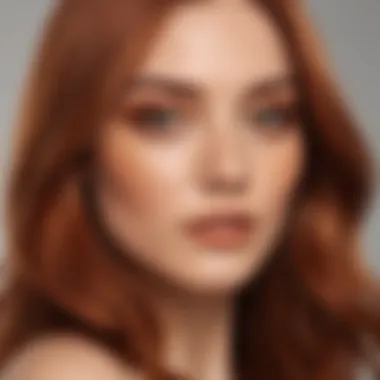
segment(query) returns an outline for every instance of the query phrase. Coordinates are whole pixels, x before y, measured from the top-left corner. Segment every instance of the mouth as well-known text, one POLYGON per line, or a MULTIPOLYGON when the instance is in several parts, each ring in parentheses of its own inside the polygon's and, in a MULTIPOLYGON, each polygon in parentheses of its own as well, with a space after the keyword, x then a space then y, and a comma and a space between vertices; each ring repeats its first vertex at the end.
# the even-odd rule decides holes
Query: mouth
POLYGON ((212 214, 203 216, 192 220, 186 226, 186 231, 193 241, 205 248, 224 250, 230 250, 244 247, 248 242, 254 231, 255 224, 256 224, 252 216, 246 213, 238 213, 234 213, 212 214))

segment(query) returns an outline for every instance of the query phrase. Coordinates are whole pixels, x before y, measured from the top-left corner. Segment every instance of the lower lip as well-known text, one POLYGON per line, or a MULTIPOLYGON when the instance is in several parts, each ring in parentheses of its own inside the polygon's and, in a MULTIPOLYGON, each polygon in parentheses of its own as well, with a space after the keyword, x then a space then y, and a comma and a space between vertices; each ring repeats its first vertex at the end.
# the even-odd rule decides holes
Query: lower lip
POLYGON ((241 248, 247 244, 252 230, 248 227, 220 226, 210 227, 212 226, 205 228, 193 231, 190 232, 190 236, 198 243, 205 247, 213 249, 220 249, 224 250, 241 248))

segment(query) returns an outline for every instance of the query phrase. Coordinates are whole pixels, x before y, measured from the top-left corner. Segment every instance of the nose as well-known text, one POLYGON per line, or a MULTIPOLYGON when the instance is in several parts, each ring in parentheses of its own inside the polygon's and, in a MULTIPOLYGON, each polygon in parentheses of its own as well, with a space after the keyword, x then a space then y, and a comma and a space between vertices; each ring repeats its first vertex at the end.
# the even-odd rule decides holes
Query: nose
POLYGON ((214 128, 205 140, 203 146, 203 152, 201 156, 200 164, 202 176, 202 181, 205 187, 210 191, 236 193, 242 194, 247 188, 249 183, 249 159, 246 152, 244 137, 240 136, 237 132, 231 131, 232 128, 214 128))

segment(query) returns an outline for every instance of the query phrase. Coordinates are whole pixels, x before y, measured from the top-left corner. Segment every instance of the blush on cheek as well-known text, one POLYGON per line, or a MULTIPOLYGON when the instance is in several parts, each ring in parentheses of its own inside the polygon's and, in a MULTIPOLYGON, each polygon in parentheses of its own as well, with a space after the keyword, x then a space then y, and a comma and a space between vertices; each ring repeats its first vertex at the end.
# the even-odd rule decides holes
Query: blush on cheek
POLYGON ((267 211, 272 214, 283 214, 291 204, 294 196, 303 174, 304 166, 304 162, 303 143, 300 137, 297 136, 294 140, 286 142, 275 150, 270 148, 260 158, 261 165, 258 165, 256 175, 256 183, 263 207, 263 212, 267 211))
POLYGON ((123 130, 114 129, 110 128, 103 140, 102 146, 100 150, 100 162, 103 184, 107 189, 107 193, 114 198, 120 206, 128 206, 128 210, 132 212, 147 210, 154 208, 159 182, 157 176, 157 172, 150 163, 149 156, 144 154, 137 143, 123 130))
POLYGON ((107 176, 110 180, 108 189, 112 191, 108 194, 112 194, 118 202, 120 206, 126 207, 131 213, 140 212, 154 208, 157 189, 154 176, 137 162, 132 162, 127 159, 120 159, 112 163, 111 161, 104 170, 108 171, 107 176))
POLYGON ((274 188, 279 192, 279 197, 289 198, 298 185, 303 173, 304 167, 305 154, 304 149, 305 149, 302 137, 300 133, 296 132, 294 136, 290 136, 289 141, 285 142, 283 148, 277 155, 273 155, 273 168, 274 166, 273 180, 275 184, 274 188))

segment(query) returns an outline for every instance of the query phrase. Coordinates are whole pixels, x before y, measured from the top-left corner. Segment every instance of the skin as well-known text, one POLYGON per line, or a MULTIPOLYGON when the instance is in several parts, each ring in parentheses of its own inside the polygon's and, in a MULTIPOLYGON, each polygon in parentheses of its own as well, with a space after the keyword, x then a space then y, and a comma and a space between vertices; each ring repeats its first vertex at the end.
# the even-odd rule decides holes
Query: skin
POLYGON ((232 377, 231 351, 234 299, 241 287, 257 274, 269 257, 283 229, 293 197, 303 171, 304 159, 304 145, 302 129, 297 117, 289 120, 278 111, 279 106, 294 107, 299 99, 292 79, 293 69, 280 34, 273 23, 259 7, 245 2, 211 2, 180 7, 168 17, 158 34, 150 52, 142 64, 134 82, 126 91, 120 112, 104 128, 99 149, 100 178, 98 183, 100 204, 108 231, 125 252, 127 258, 140 264, 144 269, 147 282, 153 283, 152 289, 165 332, 168 367, 201 379, 227 379, 232 377), (211 249, 195 243, 185 231, 184 225, 188 220, 205 213, 234 208, 243 209, 256 219, 257 224, 247 243, 235 249, 211 249), (160 112, 157 117, 141 118, 141 110, 154 105, 160 112))
POLYGON ((126 89, 120 112, 106 125, 100 138, 98 187, 102 213, 109 232, 128 258, 141 264, 149 274, 191 294, 212 295, 233 294, 260 270, 283 227, 294 192, 302 171, 303 157, 303 137, 298 122, 287 122, 275 108, 294 103, 297 99, 296 87, 291 83, 292 68, 278 30, 258 6, 237 2, 232 5, 214 2, 180 7, 169 16, 136 76, 135 84, 126 89), (184 228, 188 221, 203 214, 227 209, 242 209, 255 219, 256 225, 247 244, 239 248, 226 250, 206 248, 194 242, 184 228), (153 106, 161 111, 157 118, 146 116, 145 125, 141 120, 141 109, 153 106), (260 122, 263 112, 269 112, 274 121, 260 122))
MULTIPOLYGON (((125 252, 126 258, 142 265, 147 283, 155 284, 150 288, 164 329, 164 361, 169 368, 197 379, 222 380, 232 379, 232 334, 234 301, 241 288, 258 273, 270 256, 284 228, 295 192, 303 172, 305 157, 302 127, 296 114, 297 92, 292 79, 293 69, 279 31, 259 6, 240 1, 214 1, 180 6, 169 15, 140 68, 133 85, 126 89, 120 110, 104 127, 99 140, 99 175, 97 185, 100 207, 108 232, 125 252), (189 220, 203 214, 232 208, 244 209, 257 223, 245 245, 235 249, 211 249, 195 243, 183 227, 189 220), (159 108, 158 113, 142 122, 140 110, 152 105, 159 108), (283 113, 281 106, 292 111, 283 113)), ((81 340, 73 338, 70 345, 79 358, 83 346, 81 340)), ((97 370, 97 376, 116 366, 111 360, 100 361, 105 367, 97 370)), ((40 361, 43 372, 43 349, 36 348, 32 363, 40 361)), ((74 356, 67 359, 74 366, 81 366, 81 361, 74 356)), ((90 359, 82 360, 88 372, 93 373, 90 359)), ((51 371, 49 379, 57 379, 57 375, 51 371)), ((52 348, 58 344, 53 339, 52 348)), ((124 378, 136 378, 130 374, 124 378)), ((97 351, 97 355, 108 357, 97 351)))

